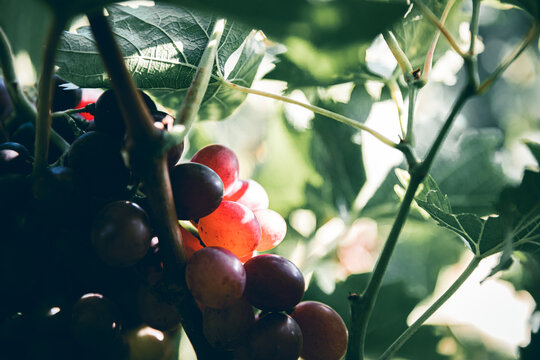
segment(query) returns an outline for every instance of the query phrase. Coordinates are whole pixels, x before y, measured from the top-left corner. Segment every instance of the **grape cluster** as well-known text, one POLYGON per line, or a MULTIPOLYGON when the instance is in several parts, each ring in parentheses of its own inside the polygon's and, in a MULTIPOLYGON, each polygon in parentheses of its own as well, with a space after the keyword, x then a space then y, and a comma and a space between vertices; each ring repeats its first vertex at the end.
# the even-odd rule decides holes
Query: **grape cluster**
MULTIPOLYGON (((11 359, 157 359, 164 356, 166 339, 179 330, 178 296, 163 269, 163 251, 152 225, 156 218, 148 205, 144 185, 124 162, 125 123, 114 92, 84 91, 56 77, 52 111, 60 111, 87 106, 84 116, 70 114, 55 118, 52 126, 70 145, 68 151, 60 152, 51 144, 48 169, 32 175, 35 130, 31 123, 17 120, 4 85, 0 80, 0 229, 2 249, 0 253, 0 337, 1 353, 11 359)), ((204 335, 211 345, 223 351, 233 351, 236 359, 340 359, 345 352, 347 337, 345 325, 337 313, 324 304, 302 301, 305 285, 303 275, 293 263, 278 255, 258 253, 274 248, 284 239, 287 228, 284 218, 269 208, 269 198, 264 188, 252 179, 239 179, 239 161, 231 149, 217 143, 201 148, 189 161, 179 162, 184 149, 182 143, 168 150, 167 156, 172 190, 186 256, 185 282, 202 311, 204 335)), ((152 99, 141 91, 141 95, 154 119, 156 128, 167 132, 175 121, 171 115, 158 110, 152 99)))

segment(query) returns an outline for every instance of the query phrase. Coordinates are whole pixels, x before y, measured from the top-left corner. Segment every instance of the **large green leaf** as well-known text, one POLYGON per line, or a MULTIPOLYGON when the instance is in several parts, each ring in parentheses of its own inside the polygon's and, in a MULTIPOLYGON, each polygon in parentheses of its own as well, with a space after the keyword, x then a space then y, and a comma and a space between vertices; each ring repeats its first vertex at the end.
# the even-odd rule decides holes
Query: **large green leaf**
POLYGON ((430 216, 436 220, 440 226, 447 228, 461 236, 475 254, 483 256, 504 250, 510 241, 513 249, 527 249, 532 246, 536 248, 540 243, 540 201, 540 173, 527 170, 520 185, 515 188, 507 188, 502 191, 499 206, 501 210, 499 215, 483 218, 471 213, 454 213, 446 196, 442 194, 434 180, 430 177, 423 183, 425 191, 416 197, 417 204, 428 212, 430 216))
POLYGON ((501 0, 501 3, 509 4, 515 6, 524 10, 527 12, 536 19, 538 20, 540 17, 540 0, 501 0))
POLYGON ((457 144, 445 146, 434 165, 431 174, 436 180, 443 192, 447 195, 452 206, 457 212, 468 212, 483 216, 494 213, 494 207, 498 195, 504 186, 508 184, 508 180, 503 171, 500 163, 496 161, 496 154, 503 141, 503 135, 498 129, 483 129, 478 131, 469 130, 460 137, 457 144))
MULTIPOLYGON (((129 70, 139 88, 147 90, 165 106, 172 108, 178 108, 192 80, 216 19, 214 16, 170 5, 157 4, 151 8, 143 7, 134 8, 118 5, 107 6, 108 18, 129 70)), ((221 119, 229 115, 243 100, 246 96, 221 85, 220 79, 224 76, 241 85, 250 86, 265 52, 264 40, 259 40, 249 29, 232 22, 227 22, 217 54, 217 63, 199 114, 202 119, 221 119), (230 74, 225 74, 225 63, 244 44, 236 64, 230 74)), ((65 33, 59 46, 57 60, 58 74, 82 87, 110 87, 108 77, 104 69, 89 26, 78 28, 76 33, 65 33)))
MULTIPOLYGON (((394 33, 401 47, 410 61, 414 69, 419 68, 423 68, 424 60, 438 29, 425 16, 418 6, 412 5, 411 9, 403 20, 395 25, 394 29, 394 33)), ((458 27, 465 18, 460 0, 456 0, 451 9, 447 20, 444 26, 454 35, 458 35, 458 27)), ((421 0, 438 18, 440 18, 449 0, 421 0)), ((449 47, 448 43, 441 35, 436 50, 434 60, 441 56, 449 47)))

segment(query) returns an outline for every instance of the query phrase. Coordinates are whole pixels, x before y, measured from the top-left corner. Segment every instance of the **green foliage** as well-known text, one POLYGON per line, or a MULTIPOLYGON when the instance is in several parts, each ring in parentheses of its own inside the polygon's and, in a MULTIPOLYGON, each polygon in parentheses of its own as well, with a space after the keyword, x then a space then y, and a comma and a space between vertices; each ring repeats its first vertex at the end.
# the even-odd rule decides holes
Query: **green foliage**
POLYGON ((500 2, 513 5, 526 11, 538 21, 540 17, 540 1, 538 0, 503 0, 500 2))
MULTIPOLYGON (((393 31, 402 49, 405 53, 414 69, 423 68, 424 60, 433 41, 434 36, 438 30, 426 17, 420 9, 416 6, 412 4, 412 8, 407 14, 405 18, 394 26, 393 31)), ((459 24, 467 19, 463 11, 460 6, 461 0, 456 0, 450 11, 445 27, 453 34, 457 34, 459 24)), ((445 7, 451 1, 441 0, 428 0, 422 2, 440 19, 445 7)), ((435 62, 449 47, 448 42, 441 37, 438 43, 434 58, 435 62)))
MULTIPOLYGON (((375 307, 372 320, 369 325, 367 335, 368 339, 366 351, 368 356, 377 356, 407 327, 406 320, 408 315, 416 305, 420 299, 410 294, 406 282, 399 281, 383 284, 380 293, 380 300, 375 307)), ((319 288, 316 278, 312 280, 305 294, 304 299, 318 301, 326 303, 338 312, 347 324, 350 320, 349 309, 347 298, 350 293, 365 288, 370 274, 355 274, 348 277, 345 281, 337 283, 335 290, 332 294, 326 294, 319 288)), ((438 354, 435 348, 438 338, 433 328, 425 328, 416 339, 411 340, 410 346, 405 348, 399 353, 401 359, 419 359, 440 360, 447 358, 443 355, 438 354)))
MULTIPOLYGON (((148 90, 163 106, 178 109, 191 82, 215 21, 215 17, 183 8, 167 5, 156 5, 150 10, 146 7, 131 8, 119 5, 110 5, 107 9, 112 28, 129 70, 139 88, 148 90)), ((224 87, 220 82, 225 75, 233 82, 250 87, 265 52, 265 45, 248 29, 238 24, 229 22, 226 26, 218 51, 216 68, 208 89, 199 115, 201 119, 221 119, 227 117, 245 99, 245 95, 224 87), (237 61, 230 74, 225 74, 225 64, 244 42, 248 36, 237 61)), ((57 62, 59 75, 68 80, 82 87, 109 87, 110 85, 89 27, 77 28, 77 33, 65 33, 58 50, 57 62)))
POLYGON ((482 216, 492 214, 498 194, 509 181, 503 172, 500 162, 496 160, 496 154, 502 144, 503 134, 497 129, 483 129, 481 130, 470 130, 461 135, 456 145, 445 147, 434 166, 431 173, 444 193, 448 196, 449 201, 456 212, 469 212, 482 216))

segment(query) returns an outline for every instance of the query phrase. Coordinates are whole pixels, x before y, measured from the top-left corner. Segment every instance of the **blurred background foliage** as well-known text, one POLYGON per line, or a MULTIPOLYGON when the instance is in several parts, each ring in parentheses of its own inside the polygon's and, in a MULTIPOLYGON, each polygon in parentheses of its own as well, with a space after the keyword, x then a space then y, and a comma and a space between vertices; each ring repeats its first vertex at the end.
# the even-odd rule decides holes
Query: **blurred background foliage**
MULTIPOLYGON (((305 298, 329 303, 348 322, 348 294, 363 289, 397 210, 400 193, 395 168, 406 168, 401 157, 395 150, 384 148, 370 137, 335 121, 271 100, 249 95, 243 105, 224 121, 199 121, 193 129, 183 158, 189 159, 196 150, 210 143, 220 143, 231 147, 239 155, 242 179, 253 178, 262 184, 270 196, 270 207, 288 219, 287 239, 274 251, 298 263, 309 283, 305 298)), ((171 2, 217 11, 266 31, 270 48, 254 86, 272 92, 281 92, 366 123, 397 142, 399 131, 396 109, 388 88, 388 79, 395 75, 395 62, 377 34, 390 25, 414 67, 421 67, 435 29, 414 9, 401 2, 307 1, 273 1, 261 12, 258 2, 176 1, 171 2), (373 6, 371 10, 350 12, 351 6, 373 6)), ((476 213, 481 216, 492 214, 499 192, 505 185, 518 183, 525 167, 537 164, 522 140, 540 141, 540 53, 536 42, 507 71, 490 91, 466 104, 431 173, 456 211, 476 213)), ((462 262, 466 249, 462 240, 452 233, 436 226, 421 210, 414 208, 406 225, 391 263, 370 324, 367 346, 368 356, 375 358, 406 328, 409 316, 419 303, 429 298, 444 281, 442 274, 452 270, 462 262)), ((483 331, 485 324, 467 324, 448 320, 426 325, 398 354, 400 359, 461 359, 476 360, 537 359, 539 346, 538 330, 529 342, 528 332, 538 326, 537 310, 531 318, 515 316, 511 323, 492 321, 491 326, 523 333, 523 338, 501 339, 483 331)), ((416 149, 422 155, 436 134, 465 78, 460 59, 450 53, 446 41, 442 37, 436 52, 438 59, 428 84, 420 92, 415 123, 416 149)), ((21 79, 28 85, 35 83, 49 17, 41 2, 34 0, 4 0, 0 13, 0 23, 12 41, 21 79)), ((488 2, 481 10, 480 33, 483 50, 479 57, 480 77, 485 78, 518 43, 530 24, 530 16, 516 8, 501 10, 501 3, 488 2)), ((513 297, 530 315, 540 298, 540 253, 516 254, 516 260, 508 272, 481 283, 511 284, 513 297)), ((469 1, 454 3, 448 22, 449 31, 463 44, 468 42, 462 24, 471 6, 469 1)), ((486 292, 475 300, 486 312, 484 319, 498 319, 503 299, 493 298, 486 292)), ((437 15, 441 14, 446 1, 426 1, 437 15)), ((404 98, 407 94, 405 84, 399 84, 404 98)))

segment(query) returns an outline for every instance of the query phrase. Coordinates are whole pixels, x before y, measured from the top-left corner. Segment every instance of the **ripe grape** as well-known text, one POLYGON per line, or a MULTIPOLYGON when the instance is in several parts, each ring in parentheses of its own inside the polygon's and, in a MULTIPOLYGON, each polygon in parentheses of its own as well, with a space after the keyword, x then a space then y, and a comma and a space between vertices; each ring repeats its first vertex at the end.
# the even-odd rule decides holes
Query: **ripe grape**
POLYGON ((162 331, 171 331, 177 329, 180 324, 180 316, 175 306, 160 298, 158 294, 154 293, 150 288, 141 285, 139 289, 137 297, 138 311, 141 318, 146 324, 155 329, 162 331))
POLYGON ((196 163, 185 163, 175 166, 170 172, 170 179, 178 220, 195 220, 205 216, 211 213, 220 205, 223 195, 223 184, 218 175, 211 169, 204 165, 196 163))
POLYGON ((92 244, 98 255, 104 262, 110 265, 115 266, 125 267, 133 265, 145 256, 150 246, 152 235, 148 217, 145 211, 138 205, 132 202, 126 201, 117 201, 109 204, 99 211, 94 220, 92 227, 92 244))
POLYGON ((246 339, 249 334, 250 329, 255 321, 255 317, 253 309, 249 303, 243 297, 229 307, 222 309, 214 309, 209 307, 205 307, 203 313, 203 329, 205 337, 213 347, 224 350, 230 350, 240 345, 242 341, 246 339))
POLYGON ((112 137, 107 133, 97 132, 88 132, 76 139, 71 146, 67 154, 67 165, 73 169, 76 180, 82 187, 92 194, 104 196, 110 196, 124 191, 130 179, 130 171, 125 165, 120 152, 120 144, 112 137))
POLYGON ((82 96, 82 90, 74 84, 67 81, 54 74, 53 77, 54 84, 53 85, 53 90, 51 108, 53 112, 55 112, 74 108, 80 103, 82 96))
POLYGON ((292 309, 303 297, 305 284, 303 276, 300 270, 289 260, 280 256, 272 254, 264 254, 253 257, 244 264, 247 277, 245 295, 248 301, 254 306, 264 311, 279 311, 292 309))
MULTIPOLYGON (((108 133, 116 137, 123 137, 125 133, 125 122, 114 90, 110 89, 104 92, 98 99, 96 103, 94 118, 95 125, 97 130, 108 133)), ((157 107, 151 98, 143 92, 138 90, 150 112, 156 111, 157 107)))
POLYGON ((235 201, 249 208, 253 211, 260 209, 264 209, 268 208, 269 204, 269 199, 268 195, 266 191, 259 183, 252 179, 247 180, 239 180, 231 192, 224 196, 224 200, 235 201))
POLYGON ((181 226, 180 229, 182 237, 184 247, 186 251, 186 256, 188 260, 196 251, 197 251, 203 248, 199 239, 189 231, 181 226))
POLYGON ((223 182, 224 188, 224 193, 228 193, 238 179, 239 167, 239 162, 234 152, 227 147, 217 144, 213 144, 200 149, 192 158, 190 161, 203 164, 209 167, 217 173, 223 182))
POLYGON ((8 174, 16 174, 29 175, 32 169, 32 157, 26 147, 18 143, 12 142, 5 142, 0 145, 0 176, 8 174))
POLYGON ((338 360, 342 358, 346 352, 348 339, 347 329, 341 317, 330 307, 319 302, 311 301, 305 301, 298 304, 291 316, 298 324, 302 330, 303 338, 303 344, 302 357, 306 360, 338 360))
POLYGON ((254 360, 273 360, 277 359, 284 360, 297 360, 300 355, 302 347, 302 334, 300 328, 294 319, 287 315, 282 313, 269 313, 257 320, 251 331, 251 335, 249 341, 249 359, 254 360))
POLYGON ((255 250, 259 251, 267 251, 277 246, 285 237, 287 229, 286 223, 282 216, 276 212, 270 209, 261 209, 254 211, 254 213, 261 227, 262 232, 261 241, 255 250))
POLYGON ((218 309, 222 309, 230 306, 238 300, 244 292, 246 280, 246 273, 242 264, 238 258, 231 252, 225 249, 217 247, 206 247, 193 254, 186 266, 186 282, 188 287, 196 300, 200 301, 203 305, 218 309))
POLYGON ((90 347, 97 347, 103 344, 112 344, 119 334, 121 326, 115 305, 110 299, 100 294, 90 293, 81 297, 75 304, 72 311, 71 326, 71 332, 75 341, 82 345, 90 347))
POLYGON ((222 201, 219 207, 209 215, 199 219, 198 226, 199 234, 203 242, 208 246, 218 246, 223 247, 233 252, 237 257, 242 258, 252 253, 260 242, 261 236, 261 228, 253 212, 243 205, 229 201, 222 201))

